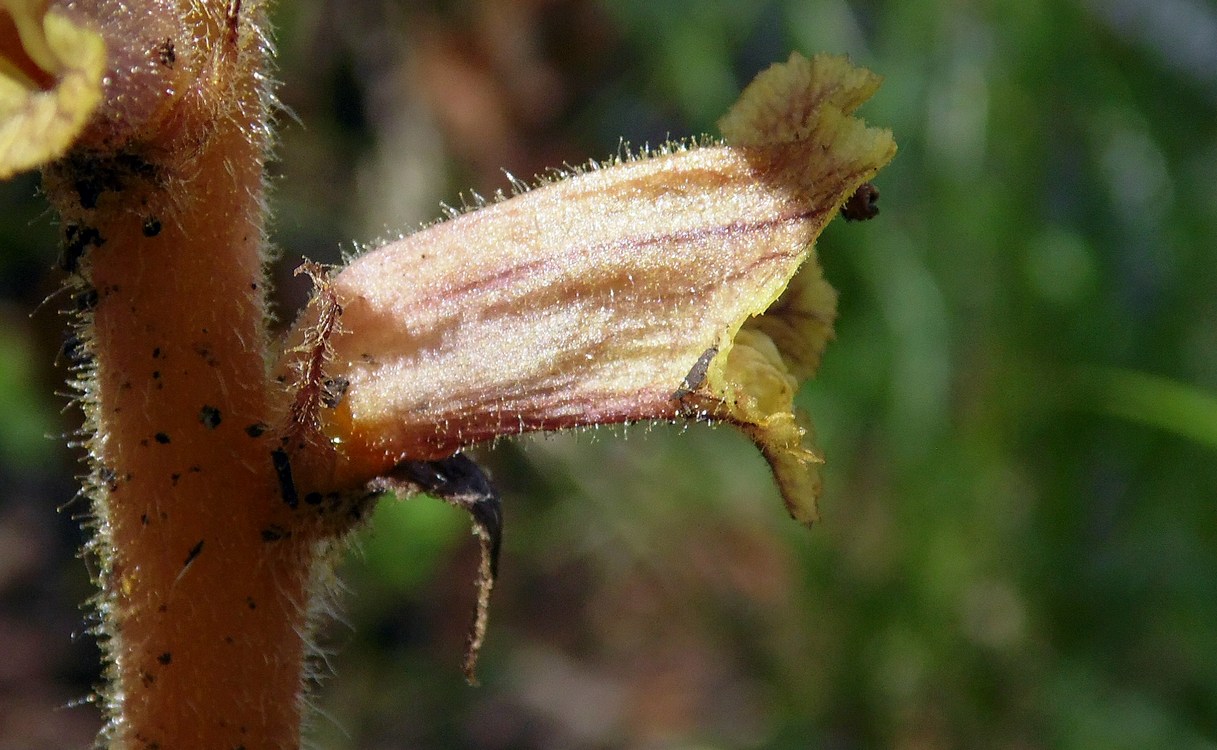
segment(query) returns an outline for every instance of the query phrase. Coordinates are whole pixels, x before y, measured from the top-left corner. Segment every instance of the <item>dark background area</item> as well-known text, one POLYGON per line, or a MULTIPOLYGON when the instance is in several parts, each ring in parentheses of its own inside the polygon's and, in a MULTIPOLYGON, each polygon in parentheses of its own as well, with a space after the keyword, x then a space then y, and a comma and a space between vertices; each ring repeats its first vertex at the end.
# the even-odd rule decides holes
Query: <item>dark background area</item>
MULTIPOLYGON (((892 747, 1215 748, 1217 734, 1217 200, 1217 8, 1199 0, 952 2, 946 0, 710 2, 523 0, 416 2, 280 2, 281 140, 272 169, 281 318, 289 319, 306 291, 289 275, 302 256, 333 262, 362 244, 432 220, 470 188, 486 196, 550 167, 616 154, 621 138, 636 146, 709 131, 753 74, 795 50, 845 52, 887 79, 861 115, 895 132, 901 153, 879 177, 882 216, 864 225, 832 224, 818 243, 828 277, 842 293, 838 338, 798 402, 812 413, 827 462, 822 524, 808 532, 787 519, 763 462, 744 438, 725 430, 641 426, 508 441, 478 452, 505 495, 508 533, 478 690, 464 685, 459 668, 478 550, 463 514, 427 498, 384 503, 341 570, 340 619, 323 628, 322 684, 310 735, 318 748, 837 748, 892 747)), ((59 287, 53 221, 30 176, 0 185, 0 685, 0 748, 87 747, 99 719, 82 701, 99 678, 84 608, 91 589, 78 550, 77 455, 65 445, 80 422, 64 396, 62 295, 40 304, 59 287)))

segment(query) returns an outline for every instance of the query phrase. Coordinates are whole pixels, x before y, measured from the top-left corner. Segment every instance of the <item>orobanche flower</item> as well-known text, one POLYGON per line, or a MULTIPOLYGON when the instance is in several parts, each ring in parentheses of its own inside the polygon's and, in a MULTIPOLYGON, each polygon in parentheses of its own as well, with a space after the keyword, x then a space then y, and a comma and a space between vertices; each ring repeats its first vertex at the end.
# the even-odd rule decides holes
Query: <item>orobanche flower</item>
POLYGON ((814 520, 820 483, 810 424, 792 406, 796 389, 815 372, 833 329, 836 299, 814 256, 813 241, 834 214, 866 219, 876 211, 870 179, 896 152, 892 137, 851 115, 878 85, 878 78, 838 57, 792 58, 760 75, 720 124, 722 139, 691 142, 574 170, 366 253, 333 273, 308 264, 316 294, 277 354, 267 333, 264 173, 274 108, 265 3, 226 0, 0 0, 0 179, 37 166, 63 231, 62 266, 72 295, 74 383, 84 412, 91 506, 89 558, 97 560, 97 631, 109 684, 99 695, 107 723, 98 744, 117 747, 298 747, 309 673, 310 616, 321 610, 336 551, 384 491, 425 492, 469 510, 482 545, 477 604, 464 669, 472 681, 504 524, 499 496, 464 448, 501 435, 642 420, 726 422, 748 433, 769 460, 791 514, 805 524, 814 520))
POLYGON ((107 51, 100 35, 76 24, 60 10, 50 9, 48 0, 3 0, 0 4, 0 180, 44 164, 64 154, 77 138, 102 100, 107 51))
POLYGON ((851 113, 878 88, 879 77, 837 56, 794 56, 759 75, 719 124, 724 139, 676 145, 575 170, 365 253, 328 278, 319 277, 317 298, 293 329, 297 393, 312 388, 324 406, 311 419, 334 453, 315 483, 344 488, 390 472, 403 462, 434 461, 500 435, 642 420, 690 420, 730 423, 748 434, 770 463, 791 516, 807 525, 816 520, 820 456, 813 450, 811 425, 792 405, 798 386, 816 371, 836 317, 836 294, 823 277, 813 246, 822 228, 896 152, 890 131, 871 128, 851 113))

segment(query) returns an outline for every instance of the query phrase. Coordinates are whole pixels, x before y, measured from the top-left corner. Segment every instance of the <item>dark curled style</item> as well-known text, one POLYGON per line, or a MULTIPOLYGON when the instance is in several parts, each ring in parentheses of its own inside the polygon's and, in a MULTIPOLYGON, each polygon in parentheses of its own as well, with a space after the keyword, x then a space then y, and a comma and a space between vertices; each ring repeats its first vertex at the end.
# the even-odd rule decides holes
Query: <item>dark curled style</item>
POLYGON ((498 574, 498 564, 502 540, 503 520, 501 497, 484 471, 470 458, 462 453, 437 461, 408 461, 398 465, 389 476, 377 481, 376 488, 384 491, 401 490, 426 493, 465 510, 471 515, 482 550, 482 558, 477 582, 478 600, 463 662, 463 670, 468 682, 476 686, 476 662, 485 638, 490 593, 498 574))
POLYGON ((879 190, 871 183, 867 182, 860 186, 846 202, 841 210, 842 216, 848 221, 864 221, 876 217, 880 211, 877 203, 879 196, 879 190))

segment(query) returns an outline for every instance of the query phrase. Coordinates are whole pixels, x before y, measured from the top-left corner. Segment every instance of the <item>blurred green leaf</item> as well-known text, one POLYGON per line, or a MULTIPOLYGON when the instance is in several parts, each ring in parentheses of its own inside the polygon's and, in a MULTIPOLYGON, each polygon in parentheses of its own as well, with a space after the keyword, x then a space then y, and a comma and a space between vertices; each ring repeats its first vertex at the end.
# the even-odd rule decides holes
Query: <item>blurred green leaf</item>
POLYGON ((1147 426, 1165 430, 1217 450, 1217 394, 1166 378, 1145 373, 1115 369, 1085 370, 1079 377, 1081 386, 1094 394, 1093 406, 1104 413, 1147 426))
POLYGON ((358 548, 369 572, 398 595, 409 595, 434 578, 445 552, 451 549, 470 529, 467 515, 429 496, 419 495, 406 500, 387 497, 380 501, 368 529, 363 532, 358 548))
POLYGON ((34 363, 31 343, 22 336, 18 327, 0 325, 0 461, 7 465, 14 466, 45 464, 54 446, 53 436, 60 429, 53 413, 47 407, 46 395, 40 392, 34 363))

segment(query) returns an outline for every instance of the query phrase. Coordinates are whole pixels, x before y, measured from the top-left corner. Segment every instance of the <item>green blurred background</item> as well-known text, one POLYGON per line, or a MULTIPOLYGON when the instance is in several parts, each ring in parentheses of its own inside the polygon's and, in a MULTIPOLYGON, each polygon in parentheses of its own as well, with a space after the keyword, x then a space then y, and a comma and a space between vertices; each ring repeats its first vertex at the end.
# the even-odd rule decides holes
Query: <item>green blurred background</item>
MULTIPOLYGON (((882 216, 866 224, 830 226, 818 245, 829 279, 842 291, 838 339, 798 401, 813 414, 827 461, 823 524, 808 532, 787 519, 763 462, 746 440, 725 430, 641 426, 504 442, 479 453, 505 495, 508 533, 478 690, 464 686, 458 666, 471 609, 477 549, 463 514, 428 498, 384 503, 342 570, 341 618, 322 629, 321 685, 310 736, 322 748, 793 748, 934 747, 1084 748, 1217 747, 1217 208, 1217 6, 1202 0, 1031 0, 1004 2, 786 0, 765 2, 518 0, 419 2, 280 2, 281 141, 273 168, 281 318, 290 318, 305 292, 289 274, 302 255, 323 260, 434 217, 466 188, 488 195, 547 167, 615 154, 621 137, 636 146, 707 131, 753 74, 794 50, 846 52, 887 79, 862 116, 895 132, 901 151, 880 177, 882 216)), ((80 605, 90 594, 74 519, 76 456, 64 444, 80 421, 63 396, 61 296, 39 305, 57 286, 54 227, 31 178, 0 185, 0 481, 0 748, 86 747, 99 720, 83 699, 98 669, 80 605)))

